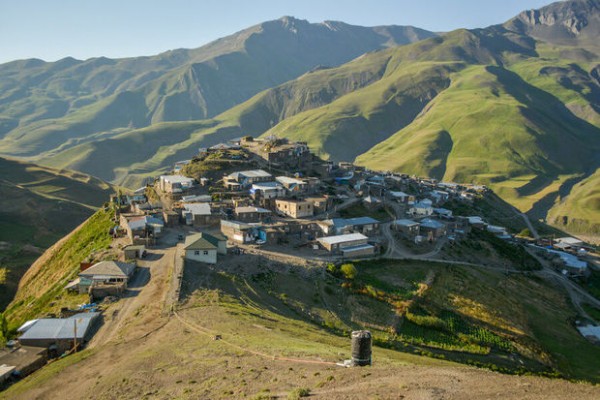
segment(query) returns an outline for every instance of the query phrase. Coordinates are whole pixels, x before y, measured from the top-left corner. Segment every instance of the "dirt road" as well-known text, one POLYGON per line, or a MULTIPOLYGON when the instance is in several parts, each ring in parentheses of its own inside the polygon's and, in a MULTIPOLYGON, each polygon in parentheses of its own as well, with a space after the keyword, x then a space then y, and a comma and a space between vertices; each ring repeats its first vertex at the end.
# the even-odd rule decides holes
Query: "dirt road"
POLYGON ((143 313, 148 313, 150 309, 158 308, 162 313, 162 307, 169 291, 170 286, 168 280, 169 274, 172 269, 176 251, 176 247, 167 247, 149 250, 145 259, 138 261, 138 268, 123 298, 108 307, 104 314, 104 323, 89 344, 88 347, 93 348, 122 338, 133 317, 143 313))

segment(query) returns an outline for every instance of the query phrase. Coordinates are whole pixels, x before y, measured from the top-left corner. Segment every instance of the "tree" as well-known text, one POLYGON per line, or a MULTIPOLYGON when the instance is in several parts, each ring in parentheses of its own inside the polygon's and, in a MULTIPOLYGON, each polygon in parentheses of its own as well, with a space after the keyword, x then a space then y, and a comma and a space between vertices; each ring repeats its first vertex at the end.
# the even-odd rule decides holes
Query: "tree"
POLYGON ((346 263, 346 264, 341 265, 340 270, 345 278, 349 280, 353 280, 356 276, 357 275, 357 271, 354 265, 350 263, 346 263))
POLYGON ((524 228, 518 235, 518 236, 527 237, 532 237, 532 236, 531 232, 529 228, 524 228))
POLYGON ((337 275, 339 271, 337 267, 334 263, 328 263, 326 267, 327 272, 335 276, 337 275))

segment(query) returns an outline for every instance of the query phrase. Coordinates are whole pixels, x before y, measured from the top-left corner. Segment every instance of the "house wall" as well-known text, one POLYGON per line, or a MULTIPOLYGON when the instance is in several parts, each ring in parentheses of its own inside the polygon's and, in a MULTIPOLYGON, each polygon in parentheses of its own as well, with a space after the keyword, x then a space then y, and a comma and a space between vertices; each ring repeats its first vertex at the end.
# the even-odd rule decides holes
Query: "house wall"
POLYGON ((207 250, 186 250, 185 254, 185 258, 190 260, 212 264, 217 264, 217 250, 213 249, 207 250))
POLYGON ((224 240, 218 242, 218 248, 217 250, 218 254, 222 254, 226 255, 227 253, 227 242, 224 240))
POLYGON ((369 256, 375 254, 375 247, 372 247, 364 249, 348 252, 343 252, 344 257, 354 257, 369 256))
POLYGON ((216 215, 193 215, 193 226, 196 227, 203 227, 216 225, 220 223, 220 216, 216 215))
POLYGON ((416 225, 408 227, 409 226, 396 225, 397 230, 409 237, 411 237, 415 236, 419 234, 419 225, 416 225))
POLYGON ((341 250, 340 249, 348 247, 356 246, 364 244, 368 244, 366 239, 358 239, 360 240, 349 241, 341 243, 336 243, 331 245, 326 243, 323 244, 323 247, 327 250, 333 253, 339 252, 341 250))
POLYGON ((139 251, 135 249, 124 249, 124 258, 127 259, 134 259, 138 257, 138 255, 139 251))
POLYGON ((293 218, 300 218, 309 217, 313 215, 313 205, 308 202, 300 202, 280 201, 276 201, 276 206, 278 211, 289 216, 293 218))
POLYGON ((362 225, 354 226, 352 230, 368 235, 376 234, 379 230, 379 224, 365 224, 367 225, 362 225))

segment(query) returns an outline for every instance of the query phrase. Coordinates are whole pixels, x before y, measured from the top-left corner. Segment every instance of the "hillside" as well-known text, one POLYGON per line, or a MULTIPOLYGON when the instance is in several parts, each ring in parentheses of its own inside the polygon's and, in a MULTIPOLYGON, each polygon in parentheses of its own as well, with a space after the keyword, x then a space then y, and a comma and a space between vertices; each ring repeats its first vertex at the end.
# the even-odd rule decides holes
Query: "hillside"
POLYGON ((162 302, 169 271, 151 265, 152 278, 128 307, 117 303, 108 307, 105 323, 114 330, 111 341, 93 341, 92 348, 55 362, 1 393, 0 398, 96 397, 197 398, 284 398, 298 388, 306 388, 314 398, 362 398, 367 393, 383 398, 416 398, 444 395, 453 398, 494 397, 543 399, 573 397, 591 399, 598 396, 598 388, 584 383, 571 383, 558 379, 504 375, 456 363, 469 363, 516 372, 524 368, 577 379, 598 379, 598 349, 579 336, 569 322, 574 316, 561 291, 539 279, 478 268, 421 262, 376 261, 357 264, 358 274, 351 285, 314 267, 274 263, 247 255, 240 266, 239 259, 217 268, 188 266, 184 278, 183 302, 175 314, 164 314, 162 302), (374 366, 367 368, 339 368, 334 363, 349 357, 348 331, 366 325, 375 333, 374 366), (398 318, 399 307, 409 308, 404 317, 398 318))
POLYGON ((70 171, 61 171, 26 163, 0 158, 0 224, 3 228, 0 232, 0 310, 4 310, 15 294, 20 278, 41 253, 85 220, 103 203, 108 200, 109 196, 114 190, 112 186, 87 175, 70 171))
POLYGON ((121 59, 95 58, 83 61, 67 58, 50 64, 36 59, 0 64, 0 154, 19 156, 38 156, 42 153, 68 149, 74 145, 113 136, 128 130, 162 122, 196 120, 214 116, 246 100, 260 91, 292 79, 318 66, 338 66, 366 52, 432 37, 433 33, 411 27, 389 26, 368 28, 331 21, 315 24, 289 17, 263 23, 192 50, 179 49, 154 56, 121 59))
POLYGON ((548 216, 548 221, 552 224, 562 227, 568 230, 585 233, 596 237, 600 236, 600 168, 595 173, 576 184, 571 191, 561 198, 555 207, 554 206, 548 216))
MULTIPOLYGON (((526 13, 504 24, 477 30, 460 30, 412 44, 369 53, 337 68, 317 69, 298 78, 262 92, 210 120, 155 124, 147 128, 125 132, 45 155, 41 162, 55 167, 79 169, 131 187, 136 186, 146 177, 168 170, 172 162, 192 157, 199 147, 209 146, 240 135, 274 135, 307 142, 319 156, 335 160, 356 161, 371 168, 406 172, 443 179, 488 184, 505 200, 537 219, 558 215, 552 209, 565 199, 573 187, 596 171, 600 163, 600 81, 598 71, 599 57, 587 37, 594 32, 598 1, 573 0, 552 5, 538 11, 526 13), (542 34, 535 23, 517 22, 529 15, 547 15, 538 21, 556 21, 552 29, 576 21, 581 27, 569 43, 557 39, 557 34, 542 34)), ((580 201, 577 192, 568 200, 583 205, 569 208, 579 214, 571 216, 584 222, 567 225, 572 232, 586 233, 592 229, 586 219, 598 213, 592 202, 580 201)))

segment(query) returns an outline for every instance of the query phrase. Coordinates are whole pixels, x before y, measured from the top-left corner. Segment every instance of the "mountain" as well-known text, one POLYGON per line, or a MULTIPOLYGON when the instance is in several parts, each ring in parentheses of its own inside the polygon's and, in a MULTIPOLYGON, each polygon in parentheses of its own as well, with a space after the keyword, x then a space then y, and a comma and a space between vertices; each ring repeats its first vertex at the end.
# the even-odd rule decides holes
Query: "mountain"
MULTIPOLYGON (((268 88, 245 101, 219 114, 204 112, 199 120, 173 121, 161 117, 140 128, 135 124, 110 131, 98 131, 65 141, 54 134, 45 136, 34 129, 20 137, 16 130, 0 142, 0 151, 13 147, 19 152, 35 151, 38 162, 54 167, 80 170, 129 187, 138 186, 144 179, 169 170, 174 162, 192 157, 199 147, 209 146, 240 135, 273 135, 306 141, 322 157, 337 161, 353 161, 371 168, 431 176, 438 179, 487 184, 503 198, 532 217, 566 222, 566 228, 576 233, 594 233, 599 229, 595 205, 599 196, 592 190, 574 190, 593 177, 600 164, 600 52, 594 39, 598 20, 598 0, 572 0, 552 4, 539 10, 527 11, 505 23, 483 29, 459 30, 416 42, 365 53, 338 67, 317 67, 298 73, 298 77, 268 88), (30 139, 48 144, 46 151, 32 150, 30 139), (565 210, 575 213, 563 219, 565 210)), ((365 35, 376 35, 379 48, 387 46, 390 28, 362 28, 365 35)), ((146 98, 138 91, 126 92, 118 109, 131 107, 146 98)), ((299 21, 285 18, 268 24, 285 28, 285 37, 302 25, 299 21)), ((319 37, 333 29, 332 23, 316 24, 319 37)), ((158 98, 166 98, 176 89, 166 84, 158 98)), ((263 27, 260 34, 247 34, 263 38, 269 29, 263 27)), ((247 30, 224 41, 231 44, 247 30)), ((211 46, 214 51, 224 45, 218 41, 211 46)))
POLYGON ((0 158, 0 224, 1 228, 0 233, 0 311, 4 308, 13 297, 17 290, 17 284, 29 267, 45 250, 88 218, 100 206, 109 199, 109 195, 114 192, 114 188, 110 185, 84 174, 71 171, 61 171, 26 163, 0 158))
POLYGON ((600 2, 596 0, 573 0, 554 3, 538 10, 525 11, 509 21, 504 25, 507 29, 531 36, 542 41, 555 44, 580 47, 575 51, 581 51, 581 48, 590 47, 596 51, 600 50, 600 45, 597 40, 600 35, 600 2))
POLYGON ((0 153, 17 156, 37 156, 41 153, 66 149, 74 145, 109 137, 133 128, 139 128, 166 121, 196 120, 214 116, 248 99, 260 91, 282 83, 320 66, 338 66, 366 52, 407 43, 434 36, 431 32, 411 27, 387 26, 368 28, 332 21, 316 24, 290 17, 284 17, 278 20, 265 22, 193 50, 174 50, 156 56, 120 59, 96 58, 83 61, 67 58, 51 63, 33 59, 11 62, 0 66, 0 153))

